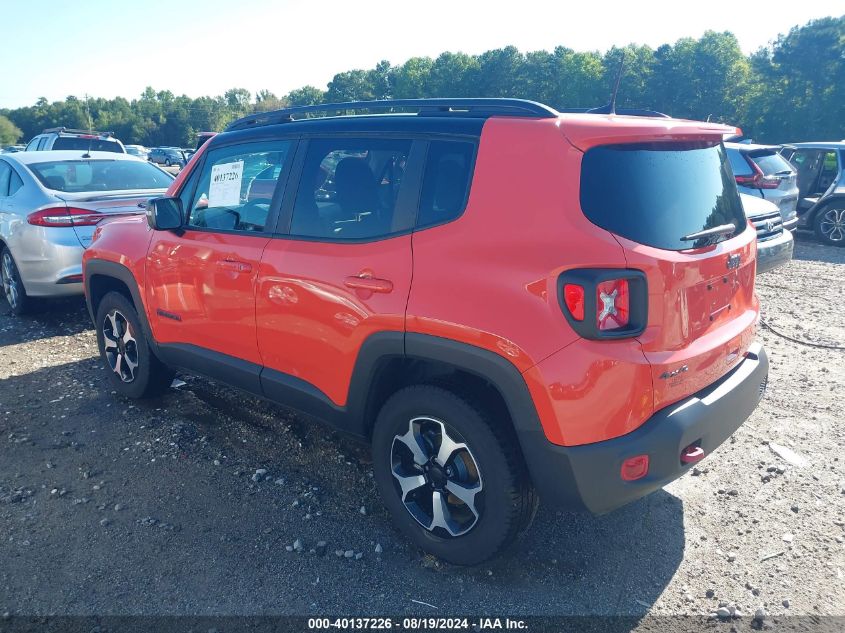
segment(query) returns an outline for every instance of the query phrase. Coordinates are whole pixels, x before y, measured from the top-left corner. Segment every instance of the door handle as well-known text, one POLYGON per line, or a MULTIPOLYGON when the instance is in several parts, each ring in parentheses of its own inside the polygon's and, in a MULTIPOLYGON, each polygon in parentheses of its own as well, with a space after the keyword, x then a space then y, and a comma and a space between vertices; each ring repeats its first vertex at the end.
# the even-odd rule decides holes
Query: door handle
POLYGON ((246 262, 234 260, 230 260, 222 260, 217 262, 218 267, 225 270, 238 273, 247 273, 252 271, 252 265, 246 262))
POLYGON ((386 293, 390 293, 393 289, 393 283, 389 280, 371 277, 372 276, 349 276, 344 279, 344 285, 349 288, 371 292, 386 293))

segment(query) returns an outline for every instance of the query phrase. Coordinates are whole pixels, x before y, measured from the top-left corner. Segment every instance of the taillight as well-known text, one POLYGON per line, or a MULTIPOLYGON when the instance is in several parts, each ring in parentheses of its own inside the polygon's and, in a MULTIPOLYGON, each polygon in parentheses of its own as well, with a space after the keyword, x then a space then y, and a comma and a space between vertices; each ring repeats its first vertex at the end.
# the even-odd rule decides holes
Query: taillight
POLYGON ((572 317, 579 321, 584 321, 584 288, 576 284, 564 284, 564 300, 567 308, 572 317))
POLYGON ((568 322, 578 334, 585 338, 594 339, 622 338, 637 336, 645 329, 647 318, 647 284, 645 274, 641 271, 622 269, 576 269, 563 272, 558 281, 559 303, 568 322))
POLYGON ((766 176, 755 162, 747 157, 744 158, 753 171, 752 175, 742 175, 734 176, 737 184, 751 188, 764 189, 777 189, 780 184, 780 178, 776 176, 766 176))
POLYGON ((630 314, 629 287, 628 279, 618 279, 599 283, 596 288, 597 296, 597 328, 603 331, 619 329, 628 325, 630 314))
POLYGON ((102 214, 90 210, 71 207, 54 207, 44 209, 31 213, 27 217, 27 222, 32 225, 46 227, 92 226, 98 224, 105 216, 102 214))

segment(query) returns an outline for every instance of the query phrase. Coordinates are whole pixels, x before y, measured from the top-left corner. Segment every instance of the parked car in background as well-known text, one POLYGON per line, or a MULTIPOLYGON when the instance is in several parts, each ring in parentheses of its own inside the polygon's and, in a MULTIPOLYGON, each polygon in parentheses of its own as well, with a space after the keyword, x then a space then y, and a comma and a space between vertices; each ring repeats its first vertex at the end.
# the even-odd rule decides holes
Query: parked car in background
POLYGON ((125 397, 141 398, 168 388, 174 366, 196 371, 307 412, 372 443, 373 477, 396 524, 414 544, 454 564, 477 564, 512 542, 533 519, 538 502, 602 514, 661 488, 718 448, 755 409, 766 388, 767 354, 754 339, 760 310, 755 293, 755 234, 745 217, 721 142, 725 126, 669 118, 560 113, 541 104, 513 99, 430 99, 344 104, 342 110, 417 109, 417 113, 313 118, 312 114, 338 111, 337 103, 244 117, 208 142, 164 197, 149 201, 146 218, 119 219, 103 227, 84 255, 86 296, 110 388, 125 397))
POLYGON ((149 155, 149 150, 142 145, 130 144, 132 145, 124 145, 125 149, 128 154, 135 156, 144 160, 147 160, 149 155))
POLYGON ((754 195, 740 193, 740 197, 746 217, 751 221, 757 234, 757 274, 763 273, 788 263, 793 257, 794 240, 792 232, 784 228, 780 210, 777 205, 754 195))
POLYGON ((778 147, 748 143, 725 142, 725 146, 739 192, 767 200, 775 204, 780 211, 784 229, 791 231, 796 229, 798 222, 797 214, 798 190, 796 173, 791 164, 778 153, 778 147))
POLYGON ((148 158, 150 162, 167 166, 177 165, 183 168, 188 161, 181 149, 174 147, 158 147, 150 150, 148 158))
POLYGON ((25 150, 25 145, 9 145, 0 149, 0 153, 13 153, 23 151, 25 150))
POLYGON ((26 151, 59 150, 77 150, 102 151, 120 153, 126 153, 122 142, 115 138, 111 132, 104 132, 77 130, 61 127, 44 129, 41 134, 34 137, 26 146, 26 151))
POLYGON ((827 244, 845 246, 845 141, 838 142, 813 142, 785 144, 781 150, 782 156, 791 162, 797 170, 799 194, 798 205, 798 221, 800 227, 813 230, 820 241, 827 244))
POLYGON ((143 205, 149 197, 162 194, 173 180, 172 176, 163 170, 129 155, 110 152, 86 152, 59 150, 47 152, 24 152, 0 156, 0 276, 5 296, 13 312, 19 314, 26 312, 36 297, 57 297, 82 293, 81 253, 91 240, 93 232, 102 220, 118 216, 144 213, 143 205))

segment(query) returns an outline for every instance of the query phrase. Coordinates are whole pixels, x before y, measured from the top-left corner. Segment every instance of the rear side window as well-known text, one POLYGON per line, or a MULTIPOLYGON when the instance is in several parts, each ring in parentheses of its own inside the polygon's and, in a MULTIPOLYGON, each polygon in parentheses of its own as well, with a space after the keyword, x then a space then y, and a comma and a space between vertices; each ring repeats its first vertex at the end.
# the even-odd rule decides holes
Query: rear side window
POLYGON ((0 197, 5 197, 12 194, 9 193, 9 186, 12 173, 11 169, 4 161, 0 161, 0 197))
POLYGON ((794 172, 791 166, 780 154, 770 151, 757 151, 750 153, 750 157, 765 175, 784 174, 794 172))
POLYGON ((54 150, 69 150, 102 151, 120 153, 124 153, 119 143, 100 139, 90 139, 75 137, 60 136, 55 139, 52 148, 54 150))
POLYGON ((722 146, 699 143, 650 143, 600 146, 586 151, 582 163, 580 200, 583 212, 595 224, 623 237, 642 244, 669 250, 683 250, 702 246, 718 239, 725 239, 744 230, 746 221, 725 150, 722 146), (714 239, 682 240, 685 235, 732 223, 736 232, 714 239))
POLYGON ((363 239, 375 239, 409 228, 394 223, 397 203, 412 142, 398 139, 317 139, 310 141, 297 193, 290 230, 291 235, 328 240, 363 239))
POLYGON ((469 142, 447 141, 434 141, 430 144, 424 172, 417 223, 418 227, 425 227, 450 221, 458 217, 463 211, 466 205, 472 173, 475 145, 469 142))

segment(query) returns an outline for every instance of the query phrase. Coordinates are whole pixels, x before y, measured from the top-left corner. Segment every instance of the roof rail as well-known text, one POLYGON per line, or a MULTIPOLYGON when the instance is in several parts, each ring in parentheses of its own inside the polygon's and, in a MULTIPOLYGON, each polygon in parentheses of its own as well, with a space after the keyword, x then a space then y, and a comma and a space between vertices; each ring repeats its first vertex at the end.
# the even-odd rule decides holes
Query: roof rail
MULTIPOLYGON (((619 108, 615 110, 614 114, 618 115, 647 117, 668 118, 672 117, 664 113, 652 110, 636 108, 619 108)), ((575 113, 598 114, 611 114, 607 105, 600 107, 587 109, 585 108, 573 108, 560 110, 561 113, 575 113)))
POLYGON ((405 99, 345 102, 293 107, 280 110, 246 116, 235 121, 227 127, 226 131, 238 130, 259 126, 290 122, 296 120, 295 115, 305 115, 321 112, 339 113, 343 115, 351 111, 372 110, 417 110, 416 114, 429 116, 454 114, 468 116, 507 116, 545 118, 557 118, 558 112, 547 106, 533 101, 508 98, 439 98, 435 99, 405 99))
POLYGON ((52 133, 88 134, 112 137, 114 136, 113 132, 101 132, 93 130, 84 130, 61 127, 56 127, 54 128, 44 129, 41 134, 52 133))

